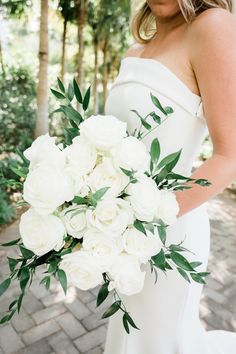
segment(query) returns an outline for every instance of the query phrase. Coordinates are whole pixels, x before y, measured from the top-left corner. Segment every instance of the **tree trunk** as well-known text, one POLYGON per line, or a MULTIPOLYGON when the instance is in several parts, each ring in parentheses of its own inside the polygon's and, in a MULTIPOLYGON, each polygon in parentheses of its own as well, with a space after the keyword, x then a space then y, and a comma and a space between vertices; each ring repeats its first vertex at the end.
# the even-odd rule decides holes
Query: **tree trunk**
POLYGON ((67 25, 67 20, 64 20, 63 27, 62 43, 62 47, 61 62, 61 81, 64 82, 65 65, 65 55, 66 41, 67 25))
POLYGON ((96 115, 98 111, 97 89, 98 85, 98 49, 98 42, 96 38, 94 41, 94 75, 93 92, 93 99, 94 97, 93 106, 93 114, 96 115))
POLYGON ((103 115, 105 112, 105 104, 107 96, 107 91, 108 73, 107 61, 108 57, 108 41, 105 41, 104 45, 102 51, 103 49, 103 59, 102 76, 102 84, 103 88, 102 99, 102 109, 103 115))
POLYGON ((39 51, 39 71, 38 76, 37 99, 37 117, 35 135, 36 137, 40 135, 44 134, 48 132, 48 79, 47 75, 48 65, 48 0, 41 0, 40 28, 39 51))
POLYGON ((78 44, 79 48, 78 53, 78 59, 77 66, 78 64, 77 73, 77 81, 82 93, 84 93, 83 89, 84 81, 83 59, 84 53, 84 37, 83 35, 85 24, 86 19, 87 11, 88 0, 80 0, 76 3, 78 4, 77 8, 78 8, 77 20, 78 34, 78 44))

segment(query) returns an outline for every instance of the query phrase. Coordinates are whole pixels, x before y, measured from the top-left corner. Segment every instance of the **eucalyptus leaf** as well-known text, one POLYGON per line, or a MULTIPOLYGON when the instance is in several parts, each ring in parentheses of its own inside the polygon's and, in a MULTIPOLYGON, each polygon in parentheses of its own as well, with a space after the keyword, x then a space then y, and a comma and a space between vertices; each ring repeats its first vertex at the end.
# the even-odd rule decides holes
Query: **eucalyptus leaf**
POLYGON ((119 310, 121 305, 121 301, 119 300, 116 301, 103 313, 102 318, 106 318, 111 316, 119 310))
POLYGON ((134 227, 139 231, 145 234, 146 236, 146 231, 144 226, 142 222, 141 221, 136 219, 133 224, 134 227))
POLYGON ((150 150, 151 158, 152 162, 155 163, 157 162, 160 156, 160 144, 158 138, 157 138, 153 139, 153 140, 151 144, 151 152, 150 150))
POLYGON ((57 82, 58 86, 62 93, 65 93, 65 88, 62 82, 58 76, 57 78, 57 82))
POLYGON ((59 269, 58 269, 57 273, 59 280, 60 283, 62 287, 65 294, 66 296, 67 288, 67 277, 65 272, 63 271, 65 270, 59 269))
POLYGON ((188 271, 194 271, 193 267, 191 265, 185 257, 177 252, 173 251, 170 253, 170 257, 172 260, 178 267, 188 271))
POLYGON ((184 279, 190 283, 190 280, 188 275, 185 270, 184 270, 181 268, 177 267, 177 269, 180 274, 184 279))
POLYGON ((104 301, 107 297, 109 293, 108 286, 109 286, 109 282, 107 282, 103 284, 100 289, 97 296, 97 302, 96 306, 98 306, 102 303, 104 302, 104 301))
POLYGON ((151 99, 154 105, 165 115, 167 115, 167 114, 164 107, 162 106, 158 98, 151 93, 150 92, 151 98, 151 99))

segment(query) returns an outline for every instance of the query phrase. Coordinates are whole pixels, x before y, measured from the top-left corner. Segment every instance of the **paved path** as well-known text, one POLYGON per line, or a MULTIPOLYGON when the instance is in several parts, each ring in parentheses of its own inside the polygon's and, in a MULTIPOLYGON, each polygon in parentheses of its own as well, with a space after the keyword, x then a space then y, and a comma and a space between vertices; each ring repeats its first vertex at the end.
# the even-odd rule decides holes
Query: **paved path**
MULTIPOLYGON (((91 354, 102 354, 108 321, 100 319, 103 309, 95 310, 95 303, 97 290, 84 292, 70 287, 66 298, 55 282, 50 293, 45 290, 43 286, 38 285, 39 280, 35 280, 25 299, 22 312, 14 317, 11 323, 0 327, 0 354, 8 354, 12 353, 23 354, 78 354, 82 353, 91 354)), ((211 218, 212 236, 212 246, 208 269, 213 273, 204 291, 201 304, 201 317, 206 329, 223 329, 236 331, 236 211, 236 197, 225 192, 208 203, 208 210, 211 218)), ((18 222, 15 222, 0 235, 0 243, 17 237, 18 222)), ((9 304, 11 296, 17 294, 18 287, 12 285, 9 292, 0 299, 0 312, 4 311, 9 304)), ((0 249, 0 280, 7 274, 6 249, 0 249)))

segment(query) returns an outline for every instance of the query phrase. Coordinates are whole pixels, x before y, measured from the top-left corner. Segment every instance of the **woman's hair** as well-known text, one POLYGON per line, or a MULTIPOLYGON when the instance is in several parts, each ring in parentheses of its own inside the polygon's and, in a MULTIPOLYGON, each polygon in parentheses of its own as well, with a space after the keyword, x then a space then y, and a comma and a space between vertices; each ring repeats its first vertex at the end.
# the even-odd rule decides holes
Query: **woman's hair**
MULTIPOLYGON (((156 19, 149 6, 147 2, 145 1, 132 18, 131 23, 131 31, 134 38, 138 43, 146 43, 151 40, 157 31, 156 24, 156 19)), ((181 11, 187 23, 191 23, 197 15, 207 9, 212 8, 222 8, 232 12, 232 0, 177 0, 181 11)))

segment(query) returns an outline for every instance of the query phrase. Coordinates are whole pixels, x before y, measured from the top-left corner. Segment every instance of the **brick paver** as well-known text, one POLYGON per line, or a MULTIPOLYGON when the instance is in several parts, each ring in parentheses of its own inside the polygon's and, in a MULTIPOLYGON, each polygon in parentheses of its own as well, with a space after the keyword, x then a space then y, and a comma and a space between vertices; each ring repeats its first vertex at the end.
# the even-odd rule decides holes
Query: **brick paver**
MULTIPOLYGON (((102 354, 107 326, 107 319, 101 320, 101 315, 104 310, 104 304, 96 310, 95 303, 98 288, 91 291, 83 291, 70 287, 66 296, 55 280, 52 284, 51 291, 47 292, 44 287, 38 284, 44 267, 37 273, 37 277, 28 292, 24 302, 22 311, 19 316, 15 315, 11 323, 0 327, 0 354, 83 354, 102 354)), ((201 318, 204 325, 207 329, 223 329, 236 331, 236 219, 236 196, 225 191, 217 197, 211 200, 207 204, 211 222, 212 238, 209 262, 209 269, 212 273, 204 290, 201 303, 201 318)), ((6 257, 14 254, 14 249, 1 249, 0 250, 0 282, 8 272, 6 257)), ((9 304, 10 299, 18 293, 18 286, 12 284, 8 292, 0 298, 0 312, 4 312, 9 304)), ((0 234, 0 242, 5 242, 18 236, 18 223, 15 222, 0 234)))

